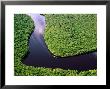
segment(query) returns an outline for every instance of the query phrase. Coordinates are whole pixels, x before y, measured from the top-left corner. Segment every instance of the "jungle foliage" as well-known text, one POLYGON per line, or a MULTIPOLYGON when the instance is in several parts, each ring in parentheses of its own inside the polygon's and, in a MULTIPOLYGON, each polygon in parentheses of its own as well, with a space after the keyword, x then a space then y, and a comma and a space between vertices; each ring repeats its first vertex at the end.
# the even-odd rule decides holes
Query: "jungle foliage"
POLYGON ((22 63, 22 61, 24 57, 27 53, 29 51, 29 47, 28 45, 30 36, 34 29, 34 23, 32 19, 28 15, 24 14, 15 14, 14 17, 14 72, 15 76, 96 76, 97 70, 80 71, 76 70, 65 70, 58 68, 52 69, 52 68, 36 67, 32 66, 28 66, 22 63))
POLYGON ((46 27, 44 36, 46 44, 47 44, 48 48, 52 53, 53 55, 63 57, 72 56, 81 54, 93 51, 96 51, 97 47, 97 15, 95 14, 45 14, 46 20, 46 27))

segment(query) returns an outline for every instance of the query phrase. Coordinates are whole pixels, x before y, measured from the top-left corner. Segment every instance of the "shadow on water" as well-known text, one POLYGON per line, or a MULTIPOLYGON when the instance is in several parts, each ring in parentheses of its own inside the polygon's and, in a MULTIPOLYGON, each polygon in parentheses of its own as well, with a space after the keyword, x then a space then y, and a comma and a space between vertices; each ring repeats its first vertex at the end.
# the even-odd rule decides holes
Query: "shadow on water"
POLYGON ((48 49, 45 43, 43 36, 44 31, 45 27, 45 17, 39 14, 27 14, 33 19, 35 26, 34 32, 32 34, 29 41, 29 53, 25 59, 24 58, 23 63, 29 66, 41 67, 52 68, 56 68, 69 69, 84 70, 96 69, 97 67, 97 52, 94 52, 82 55, 69 57, 64 58, 58 57, 56 57, 56 58, 52 56, 52 55, 48 49))

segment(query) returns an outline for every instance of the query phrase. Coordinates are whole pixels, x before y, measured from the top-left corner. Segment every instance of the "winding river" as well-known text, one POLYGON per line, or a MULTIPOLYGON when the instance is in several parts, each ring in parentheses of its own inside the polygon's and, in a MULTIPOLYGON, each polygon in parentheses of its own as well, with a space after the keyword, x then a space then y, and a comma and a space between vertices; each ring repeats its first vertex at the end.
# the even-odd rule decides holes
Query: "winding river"
POLYGON ((45 17, 39 14, 27 14, 33 19, 35 26, 34 32, 32 34, 29 40, 29 53, 25 59, 24 58, 23 63, 29 66, 42 67, 51 68, 55 68, 70 69, 83 70, 87 70, 96 69, 97 67, 97 52, 94 52, 82 55, 69 57, 63 57, 65 58, 57 57, 53 57, 51 53, 48 49, 45 43, 43 36, 45 28, 45 23, 46 25, 45 18, 45 17))

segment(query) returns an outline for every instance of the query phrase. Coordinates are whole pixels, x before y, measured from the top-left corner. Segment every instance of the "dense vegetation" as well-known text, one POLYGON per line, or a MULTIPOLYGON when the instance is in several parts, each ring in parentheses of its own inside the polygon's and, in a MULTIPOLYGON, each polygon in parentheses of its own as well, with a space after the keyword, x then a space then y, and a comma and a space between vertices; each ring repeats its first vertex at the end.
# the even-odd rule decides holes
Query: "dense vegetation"
POLYGON ((46 28, 44 37, 49 50, 56 56, 60 56, 63 57, 76 55, 88 52, 95 51, 97 47, 97 29, 97 18, 96 14, 47 14, 45 15, 46 19, 46 28))
POLYGON ((59 68, 51 69, 53 68, 48 68, 38 67, 28 66, 22 63, 21 61, 22 61, 24 56, 27 54, 29 47, 28 48, 28 43, 30 35, 32 32, 34 28, 34 23, 31 18, 31 17, 28 16, 24 14, 15 14, 14 17, 14 70, 15 70, 14 74, 17 76, 96 76, 97 70, 80 71, 76 70, 64 70, 59 68))

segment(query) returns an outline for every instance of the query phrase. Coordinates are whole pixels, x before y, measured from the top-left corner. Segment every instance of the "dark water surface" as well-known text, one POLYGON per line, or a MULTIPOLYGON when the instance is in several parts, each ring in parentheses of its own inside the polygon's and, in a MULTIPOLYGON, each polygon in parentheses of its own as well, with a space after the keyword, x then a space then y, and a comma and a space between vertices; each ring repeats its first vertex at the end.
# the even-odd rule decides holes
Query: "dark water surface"
POLYGON ((70 57, 60 58, 61 57, 56 58, 52 56, 45 43, 43 36, 45 28, 45 17, 38 14, 27 14, 31 16, 31 17, 34 21, 35 27, 34 31, 31 36, 29 42, 29 52, 30 52, 24 60, 23 63, 29 66, 43 67, 50 68, 55 68, 70 69, 85 70, 96 69, 97 67, 97 52, 90 53, 82 55, 70 57))

